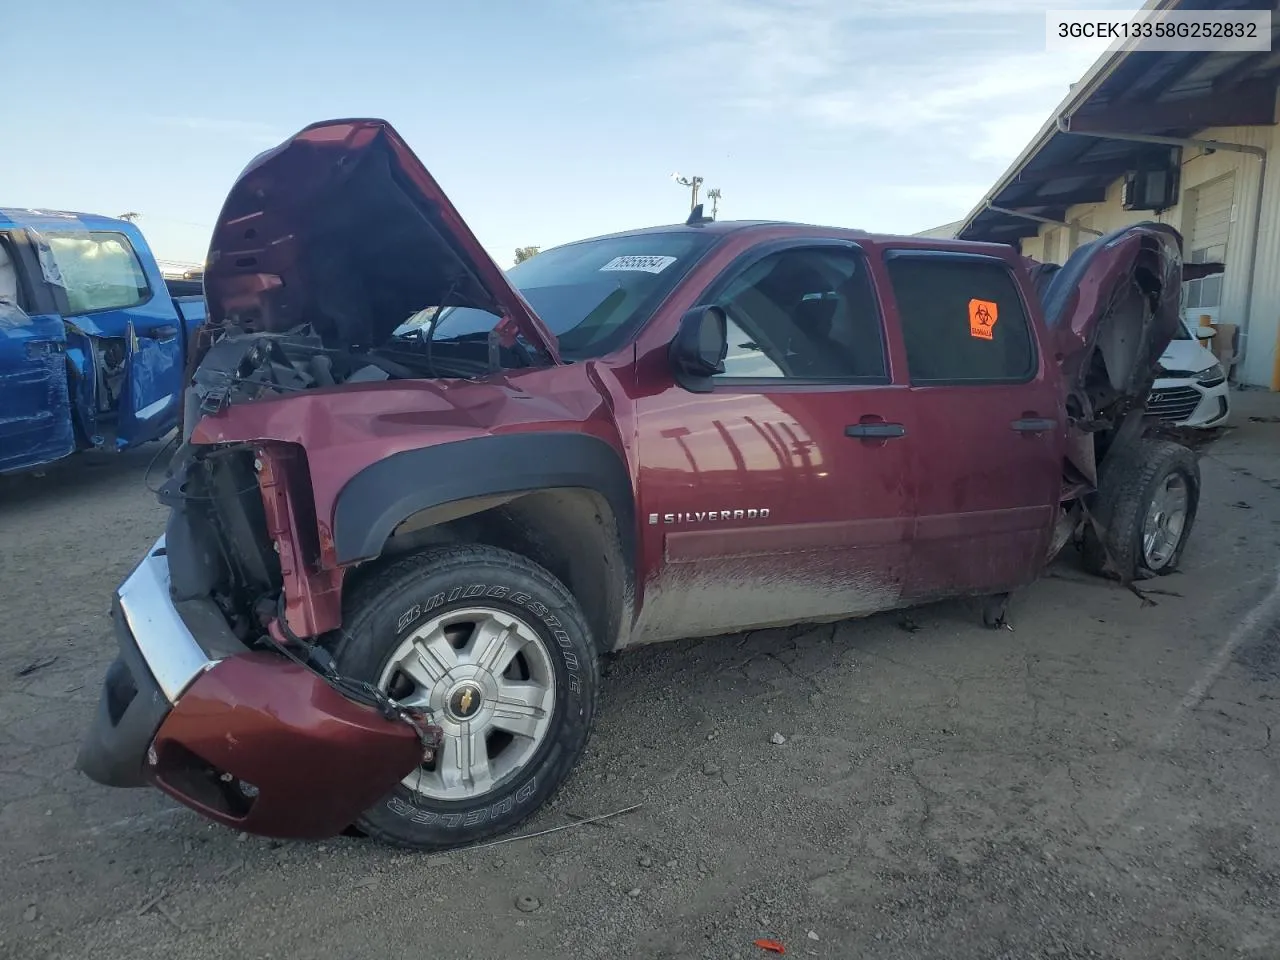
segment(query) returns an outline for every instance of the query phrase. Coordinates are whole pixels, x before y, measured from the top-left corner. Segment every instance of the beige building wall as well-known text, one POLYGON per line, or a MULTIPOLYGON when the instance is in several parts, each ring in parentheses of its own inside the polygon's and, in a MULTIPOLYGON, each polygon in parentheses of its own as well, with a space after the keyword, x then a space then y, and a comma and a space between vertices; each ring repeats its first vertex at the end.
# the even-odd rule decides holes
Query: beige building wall
MULTIPOLYGON (((1268 150, 1260 228, 1253 246, 1261 161, 1257 156, 1222 150, 1211 154, 1195 148, 1184 148, 1179 204, 1155 218, 1150 212, 1132 212, 1122 209, 1123 178, 1119 178, 1108 187, 1105 202, 1072 206, 1065 217, 1071 226, 1042 225, 1037 236, 1024 239, 1020 247, 1025 255, 1052 262, 1062 262, 1074 248, 1094 238, 1079 227, 1084 226, 1105 233, 1151 218, 1177 227, 1188 240, 1196 219, 1196 200, 1202 195, 1220 195, 1226 178, 1232 178, 1226 261, 1218 318, 1225 322, 1240 323, 1245 311, 1251 264, 1254 258, 1251 315, 1243 362, 1236 367, 1235 376, 1240 382, 1271 387, 1276 372, 1277 338, 1280 333, 1280 126, 1211 128, 1196 133, 1195 138, 1260 146, 1268 150)), ((1192 324, 1198 311, 1193 307, 1188 310, 1192 324)))

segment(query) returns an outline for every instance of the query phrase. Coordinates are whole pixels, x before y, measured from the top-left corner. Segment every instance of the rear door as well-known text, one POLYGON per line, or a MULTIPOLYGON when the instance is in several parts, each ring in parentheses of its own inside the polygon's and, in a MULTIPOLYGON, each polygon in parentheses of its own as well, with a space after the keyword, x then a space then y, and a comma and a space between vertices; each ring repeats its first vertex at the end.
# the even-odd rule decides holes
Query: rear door
POLYGON ((42 281, 35 250, 24 230, 0 231, 0 472, 29 468, 53 461, 74 452, 75 442, 68 391, 65 327, 55 308, 51 291, 42 281))
POLYGON ((116 445, 121 448, 160 438, 177 424, 182 383, 184 343, 177 312, 157 269, 147 270, 143 261, 153 264, 148 250, 121 231, 80 229, 72 231, 46 232, 41 235, 65 289, 67 320, 90 339, 97 369, 97 418, 100 424, 114 416, 116 445))
POLYGON ((643 553, 660 559, 646 590, 639 634, 645 641, 705 635, 767 625, 856 615, 895 606, 907 572, 912 519, 907 386, 893 384, 879 305, 864 252, 848 241, 795 239, 761 244, 733 261, 704 291, 698 302, 722 306, 729 317, 729 347, 724 371, 709 394, 688 393, 675 385, 637 401, 643 553))
POLYGON ((884 260, 905 343, 911 395, 912 466, 916 484, 917 519, 904 599, 913 603, 956 594, 1003 591, 1036 578, 1046 555, 1058 500, 1065 415, 1060 392, 1044 357, 1019 283, 1006 261, 988 256, 935 251, 887 250, 884 260))

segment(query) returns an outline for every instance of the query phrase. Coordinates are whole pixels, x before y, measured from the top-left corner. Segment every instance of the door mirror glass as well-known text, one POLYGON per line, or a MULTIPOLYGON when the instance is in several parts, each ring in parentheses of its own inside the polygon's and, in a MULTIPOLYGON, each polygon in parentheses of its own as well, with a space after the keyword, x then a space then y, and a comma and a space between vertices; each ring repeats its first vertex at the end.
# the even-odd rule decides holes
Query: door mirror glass
POLYGON ((669 356, 677 382, 687 389, 698 392, 709 392, 712 387, 711 377, 724 372, 724 362, 727 352, 727 316, 721 308, 713 306, 699 306, 689 311, 682 317, 678 331, 669 348, 669 356))

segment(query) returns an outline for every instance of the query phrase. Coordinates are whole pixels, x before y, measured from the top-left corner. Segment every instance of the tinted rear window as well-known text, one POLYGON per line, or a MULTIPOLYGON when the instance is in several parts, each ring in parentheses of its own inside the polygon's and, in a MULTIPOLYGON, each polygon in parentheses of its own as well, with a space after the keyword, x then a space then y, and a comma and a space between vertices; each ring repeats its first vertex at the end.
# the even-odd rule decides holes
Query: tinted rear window
POLYGON ((890 254, 887 261, 907 349, 911 382, 917 384, 1026 382, 1036 373, 1037 357, 1022 299, 1009 269, 998 261, 950 256, 899 254, 890 254))

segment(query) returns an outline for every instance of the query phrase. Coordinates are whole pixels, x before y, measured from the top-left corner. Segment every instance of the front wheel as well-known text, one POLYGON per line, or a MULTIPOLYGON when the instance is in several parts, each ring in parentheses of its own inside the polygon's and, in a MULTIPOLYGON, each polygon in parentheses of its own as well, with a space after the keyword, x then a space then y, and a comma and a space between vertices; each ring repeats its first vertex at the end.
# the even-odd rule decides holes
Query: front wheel
POLYGON ((488 546, 464 545, 431 551, 388 566, 353 592, 346 617, 348 625, 334 654, 342 673, 374 684, 403 704, 427 706, 445 735, 434 759, 410 773, 386 798, 362 815, 356 826, 368 835, 401 846, 425 850, 446 849, 471 844, 512 829, 542 806, 566 779, 583 752, 594 721, 599 671, 587 625, 572 594, 546 570, 518 555, 488 546))
POLYGON ((1104 463, 1097 494, 1090 505, 1096 524, 1086 523, 1083 547, 1084 563, 1091 572, 1130 581, 1175 573, 1196 518, 1200 489, 1200 471, 1194 454, 1181 444, 1144 438, 1104 463))

